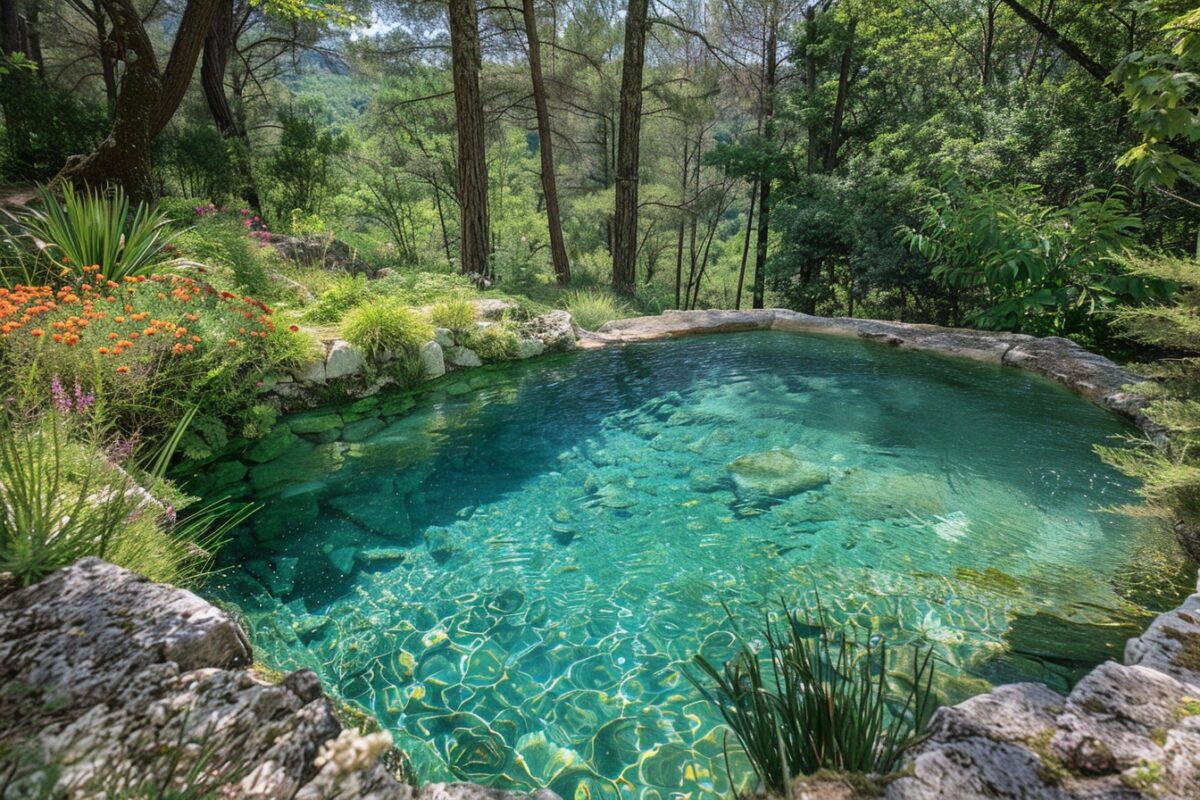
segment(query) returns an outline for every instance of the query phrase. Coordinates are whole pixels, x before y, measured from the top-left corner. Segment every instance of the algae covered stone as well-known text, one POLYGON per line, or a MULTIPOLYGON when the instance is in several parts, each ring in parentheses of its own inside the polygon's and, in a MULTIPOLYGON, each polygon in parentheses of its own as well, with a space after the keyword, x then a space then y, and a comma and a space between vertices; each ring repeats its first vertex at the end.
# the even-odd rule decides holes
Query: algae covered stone
POLYGON ((829 481, 828 468, 803 460, 790 450, 775 449, 741 456, 726 465, 740 493, 778 498, 784 498, 820 487, 829 481))

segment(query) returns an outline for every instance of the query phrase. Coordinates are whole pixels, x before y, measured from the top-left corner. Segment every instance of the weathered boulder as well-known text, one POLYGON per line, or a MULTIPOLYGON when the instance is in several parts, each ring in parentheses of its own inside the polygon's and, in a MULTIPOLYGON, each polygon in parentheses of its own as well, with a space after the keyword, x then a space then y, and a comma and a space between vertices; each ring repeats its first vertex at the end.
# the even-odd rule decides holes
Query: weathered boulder
POLYGON ((482 361, 474 351, 466 347, 460 346, 449 347, 445 352, 445 361, 449 364, 461 368, 477 367, 482 365, 482 361))
MULTIPOLYGON (((294 798, 302 800, 520 800, 523 796, 465 784, 432 784, 418 791, 394 778, 377 760, 391 745, 390 735, 343 730, 314 673, 301 670, 272 685, 248 667, 253 657, 245 635, 227 615, 190 592, 154 583, 91 557, 55 573, 34 586, 0 595, 0 737, 5 797, 100 798, 115 790, 139 796, 182 788, 191 771, 199 777, 191 788, 227 798, 294 798)), ((538 792, 538 800, 558 800, 552 793, 538 792)))
POLYGON ((523 339, 534 339, 542 343, 546 351, 553 352, 567 351, 576 347, 577 337, 574 322, 570 314, 563 310, 554 310, 536 317, 521 325, 518 334, 523 339))
POLYGON ((332 271, 340 271, 376 277, 377 273, 369 264, 358 258, 355 249, 347 243, 338 239, 317 234, 302 236, 271 234, 266 238, 274 247, 279 256, 284 259, 309 266, 316 266, 332 271))
POLYGON ((434 341, 439 344, 443 349, 455 346, 455 340, 452 331, 446 328, 439 327, 434 329, 434 341))
POLYGON ((427 380, 439 377, 445 374, 446 368, 443 347, 437 340, 425 343, 420 349, 419 356, 423 374, 427 380))
POLYGON ((517 359, 522 360, 538 356, 542 354, 545 350, 545 344, 541 341, 537 339, 521 338, 518 343, 517 354, 517 359))
POLYGON ((366 355, 346 341, 336 340, 330 345, 325 362, 325 374, 327 380, 356 375, 362 372, 366 362, 366 355))

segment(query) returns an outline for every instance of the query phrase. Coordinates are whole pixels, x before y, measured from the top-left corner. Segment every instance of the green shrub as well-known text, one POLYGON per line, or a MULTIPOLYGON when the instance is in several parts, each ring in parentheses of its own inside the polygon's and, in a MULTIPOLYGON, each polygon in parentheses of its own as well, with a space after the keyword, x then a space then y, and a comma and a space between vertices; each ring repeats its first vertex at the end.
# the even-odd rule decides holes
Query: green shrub
POLYGON ((269 250, 249 236, 240 221, 228 214, 213 214, 197 218, 196 224, 190 229, 179 235, 174 244, 179 254, 191 260, 216 268, 224 267, 230 271, 233 285, 240 291, 264 298, 276 288, 270 279, 268 267, 269 250))
POLYGON ((478 294, 469 278, 458 273, 426 271, 395 271, 386 277, 372 282, 372 290, 377 294, 392 296, 403 300, 410 305, 421 305, 446 301, 458 300, 478 294))
POLYGON ((932 688, 932 650, 914 653, 911 675, 903 678, 908 687, 898 698, 888 690, 888 676, 895 667, 889 660, 885 641, 872 639, 864 643, 842 631, 832 632, 818 600, 815 621, 785 608, 777 625, 768 620, 759 635, 767 644, 762 656, 739 636, 740 651, 720 669, 698 654, 693 659, 711 685, 688 673, 687 678, 716 706, 739 741, 763 789, 778 796, 792 797, 791 778, 824 770, 868 774, 885 774, 895 770, 904 752, 919 740, 936 704, 932 688))
POLYGON ((578 324, 586 330, 594 330, 607 321, 629 317, 634 313, 628 305, 607 290, 579 290, 568 292, 563 299, 563 304, 578 324))
POLYGON ((519 351, 519 338, 513 327, 506 323, 496 323, 469 332, 463 339, 465 345, 476 352, 482 361, 491 363, 515 359, 519 351))
POLYGON ((361 304, 348 313, 342 323, 341 330, 347 341, 376 358, 387 352, 399 359, 411 360, 417 358, 420 347, 432 337, 432 328, 422 317, 399 301, 391 298, 380 298, 370 302, 361 304))
POLYGON ((363 275, 348 275, 338 279, 333 286, 320 294, 316 303, 305 311, 305 320, 319 324, 329 324, 338 322, 353 308, 369 299, 373 295, 363 275))
POLYGON ((163 250, 171 238, 167 230, 170 220, 156 209, 140 203, 131 215, 130 203, 120 186, 103 192, 89 188, 77 192, 70 184, 64 184, 62 205, 45 186, 37 189, 43 206, 25 213, 21 221, 27 231, 46 243, 46 255, 65 272, 80 276, 82 267, 98 266, 101 276, 108 280, 120 280, 125 277, 147 274, 164 260, 163 250))
MULTIPOLYGON (((73 396, 67 394, 67 408, 23 419, 8 410, 0 421, 0 514, 0 571, 10 571, 27 585, 83 556, 97 556, 157 581, 185 585, 197 582, 207 571, 213 554, 229 529, 246 517, 247 511, 230 515, 225 505, 212 505, 178 518, 173 507, 142 493, 130 472, 136 469, 121 453, 126 449, 118 442, 102 448, 86 418, 95 401, 77 387, 73 396)), ((166 484, 153 472, 141 476, 146 483, 166 484)), ((158 467, 159 474, 171 453, 161 452, 158 467)))
POLYGON ((451 330, 452 332, 461 333, 472 330, 475 325, 475 307, 471 302, 463 300, 454 300, 436 304, 429 312, 429 318, 433 325, 451 330))

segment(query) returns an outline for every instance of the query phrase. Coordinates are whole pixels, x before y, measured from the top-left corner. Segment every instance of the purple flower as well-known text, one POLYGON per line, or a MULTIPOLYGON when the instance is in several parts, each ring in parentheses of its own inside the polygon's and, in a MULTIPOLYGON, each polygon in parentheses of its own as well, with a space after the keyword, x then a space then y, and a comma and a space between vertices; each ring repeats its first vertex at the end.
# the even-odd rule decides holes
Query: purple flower
POLYGON ((55 407, 60 413, 66 414, 70 414, 72 410, 72 401, 64 389, 58 377, 56 375, 51 382, 51 388, 52 400, 55 407))

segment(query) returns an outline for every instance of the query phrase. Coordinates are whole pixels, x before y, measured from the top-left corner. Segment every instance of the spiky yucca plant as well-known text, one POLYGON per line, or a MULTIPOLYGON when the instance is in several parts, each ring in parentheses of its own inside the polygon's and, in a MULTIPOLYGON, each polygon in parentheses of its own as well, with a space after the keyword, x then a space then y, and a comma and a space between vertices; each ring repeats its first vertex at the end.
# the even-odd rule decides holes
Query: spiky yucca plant
POLYGON ((24 229, 45 245, 43 253, 66 272, 81 275, 82 267, 99 266, 99 275, 108 280, 118 281, 126 276, 146 274, 163 261, 163 250, 172 238, 168 232, 169 218, 154 208, 140 202, 134 210, 122 188, 116 187, 105 191, 89 188, 78 190, 66 183, 62 189, 62 203, 45 186, 38 189, 42 207, 25 212, 21 220, 24 229))
POLYGON ((903 754, 920 739, 936 704, 932 688, 933 672, 932 651, 915 648, 910 687, 898 697, 886 685, 890 664, 886 643, 876 636, 864 642, 844 629, 832 631, 818 601, 815 618, 800 615, 783 604, 780 621, 766 620, 760 633, 767 645, 760 655, 739 635, 739 652, 720 669, 699 654, 693 658, 700 671, 712 684, 688 673, 688 678, 719 710, 749 759, 761 788, 777 796, 791 798, 791 779, 825 770, 863 774, 886 774, 896 769, 903 754))

